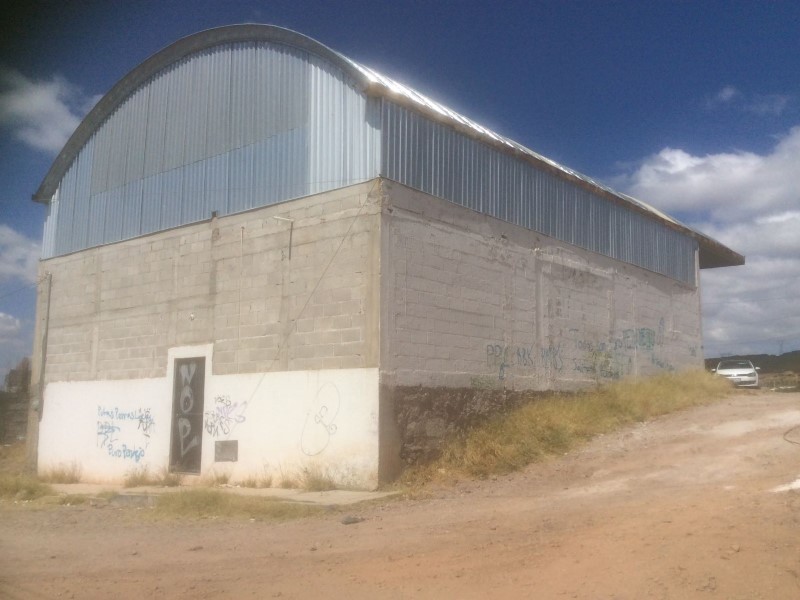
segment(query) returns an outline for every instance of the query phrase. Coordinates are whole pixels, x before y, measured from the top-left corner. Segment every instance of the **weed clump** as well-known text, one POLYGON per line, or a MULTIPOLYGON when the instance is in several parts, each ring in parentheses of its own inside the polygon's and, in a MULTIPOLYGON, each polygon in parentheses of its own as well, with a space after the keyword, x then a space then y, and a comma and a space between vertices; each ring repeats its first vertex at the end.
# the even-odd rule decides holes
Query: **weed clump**
POLYGON ((40 476, 42 480, 50 483, 69 484, 81 482, 82 468, 76 461, 68 463, 62 463, 47 470, 40 476))
POLYGON ((730 393, 728 383, 701 371, 690 371, 681 373, 666 373, 647 378, 631 379, 583 392, 540 397, 516 409, 497 416, 446 440, 439 458, 428 464, 409 468, 400 480, 407 485, 421 485, 432 480, 451 479, 458 476, 479 477, 512 472, 551 455, 562 454, 582 442, 625 425, 650 419, 669 413, 716 400, 730 393))
POLYGON ((266 473, 260 477, 253 475, 248 476, 242 479, 238 482, 241 487, 248 488, 268 488, 272 486, 272 477, 266 473))
POLYGON ((213 487, 221 487, 226 486, 229 482, 231 477, 230 473, 213 471, 206 480, 207 484, 213 487))
POLYGON ((337 485, 331 474, 317 466, 311 466, 303 469, 300 479, 301 488, 307 491, 327 491, 337 489, 337 485))
POLYGON ((20 500, 32 500, 56 494, 53 488, 28 471, 26 464, 26 451, 24 442, 16 444, 0 446, 0 498, 4 498, 20 500))
POLYGON ((307 491, 327 491, 337 489, 340 487, 333 476, 328 470, 316 465, 311 464, 297 471, 281 472, 278 482, 279 487, 285 489, 301 489, 307 491))
POLYGON ((37 478, 31 475, 8 473, 2 473, 0 476, 0 497, 5 498, 11 498, 19 500, 32 500, 46 496, 54 495, 55 492, 52 487, 42 482, 37 478))
POLYGON ((128 488, 148 486, 171 487, 176 487, 181 484, 182 478, 180 474, 170 472, 166 467, 158 474, 151 473, 147 467, 131 469, 126 475, 123 481, 123 487, 128 488))
POLYGON ((300 483, 299 478, 295 475, 291 473, 286 473, 282 472, 278 481, 278 486, 283 489, 296 489, 300 487, 300 483))

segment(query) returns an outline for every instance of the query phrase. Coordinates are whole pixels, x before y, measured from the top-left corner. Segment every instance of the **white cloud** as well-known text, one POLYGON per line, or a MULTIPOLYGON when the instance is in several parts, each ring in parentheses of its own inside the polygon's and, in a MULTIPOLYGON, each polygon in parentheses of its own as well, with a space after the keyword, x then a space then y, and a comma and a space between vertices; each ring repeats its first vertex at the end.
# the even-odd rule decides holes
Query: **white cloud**
POLYGON ((720 224, 704 222, 697 222, 692 225, 730 247, 739 247, 746 248, 750 256, 794 259, 800 259, 800 212, 794 211, 754 216, 742 222, 727 224, 720 224))
POLYGON ((729 102, 741 94, 735 87, 730 85, 726 85, 714 96, 714 100, 721 103, 725 103, 729 102))
POLYGON ((59 76, 55 76, 47 80, 31 80, 17 71, 8 69, 0 69, 0 124, 12 130, 15 136, 30 147, 48 152, 59 152, 83 117, 98 99, 87 95, 82 89, 59 76))
POLYGON ((22 325, 18 319, 10 315, 0 312, 0 342, 5 342, 15 337, 20 332, 22 325))
POLYGON ((797 299, 800 295, 800 261, 796 258, 775 258, 752 253, 745 266, 701 271, 703 303, 704 335, 707 356, 738 353, 765 353, 776 354, 782 351, 800 349, 800 313, 797 309, 797 299))
POLYGON ((800 348, 800 312, 796 303, 800 295, 800 147, 800 127, 795 127, 777 141, 772 150, 764 154, 742 151, 697 156, 683 149, 667 148, 645 159, 629 173, 617 178, 615 186, 670 214, 679 212, 689 225, 746 256, 745 266, 705 270, 701 273, 706 354, 763 352, 774 353, 800 348))
MULTIPOLYGON (((40 249, 38 243, 4 224, 0 224, 0 294, 5 310, 21 313, 32 309, 36 293, 33 287, 37 280, 37 271, 40 249), (27 283, 28 289, 23 288, 27 283)), ((0 385, 7 369, 13 368, 22 357, 30 353, 30 347, 33 334, 33 323, 30 317, 20 317, 0 311, 0 385)))
POLYGON ((19 280, 29 283, 35 283, 37 276, 37 268, 40 252, 40 247, 38 243, 24 236, 6 225, 0 224, 0 284, 14 280, 19 280))
POLYGON ((745 109, 760 116, 777 116, 781 115, 788 105, 790 98, 785 95, 773 94, 771 95, 757 96, 745 105, 745 109))
POLYGON ((781 115, 789 105, 791 97, 783 94, 746 94, 731 85, 726 85, 705 101, 706 110, 714 110, 723 107, 749 112, 761 117, 781 115))
POLYGON ((778 142, 770 153, 764 155, 743 151, 696 156, 680 149, 666 148, 642 161, 635 171, 617 178, 614 183, 632 195, 669 212, 686 212, 707 211, 714 222, 739 222, 775 212, 785 212, 797 208, 800 195, 800 127, 794 127, 778 142))

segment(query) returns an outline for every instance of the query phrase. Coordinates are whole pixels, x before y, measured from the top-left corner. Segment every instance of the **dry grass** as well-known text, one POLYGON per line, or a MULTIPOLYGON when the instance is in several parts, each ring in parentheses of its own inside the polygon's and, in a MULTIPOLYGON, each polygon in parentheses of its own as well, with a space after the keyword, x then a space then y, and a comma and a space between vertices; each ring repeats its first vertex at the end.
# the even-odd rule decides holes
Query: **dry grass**
MULTIPOLYGON (((562 453, 595 436, 635 422, 643 421, 671 412, 713 401, 730 393, 728 382, 701 371, 695 371, 626 381, 580 393, 539 398, 518 409, 496 417, 447 441, 439 459, 431 464, 409 468, 401 481, 414 487, 432 480, 444 481, 460 477, 480 477, 513 471, 548 456, 562 453)), ((244 497, 207 490, 192 490, 161 496, 157 510, 158 514, 198 516, 236 515, 254 518, 287 519, 316 513, 319 509, 280 502, 273 499, 244 497)), ((0 497, 31 499, 54 494, 52 488, 33 476, 25 473, 25 444, 0 447, 0 497)), ((278 481, 280 487, 318 491, 336 489, 336 483, 327 472, 311 467, 299 473, 282 473, 278 481)), ((124 487, 153 485, 171 486, 180 485, 180 476, 166 471, 153 475, 144 468, 131 471, 125 478, 124 487)), ((73 463, 50 470, 45 476, 52 482, 74 482, 80 479, 80 469, 73 463)), ((273 479, 252 477, 239 482, 244 487, 270 487, 273 479)), ((216 477, 216 484, 227 483, 228 477, 216 477)))
POLYGON ((83 505, 89 503, 89 497, 85 495, 75 494, 69 494, 58 497, 58 504, 65 506, 70 506, 83 505))
POLYGON ((9 498, 19 500, 33 500, 45 496, 55 495, 54 490, 48 485, 39 480, 36 476, 27 472, 26 455, 26 448, 24 442, 0 447, 0 498, 9 498))
POLYGON ((13 444, 0 446, 0 472, 5 473, 22 473, 27 471, 26 454, 26 446, 24 442, 18 442, 13 444))
POLYGON ((418 486, 432 480, 445 481, 460 477, 482 477, 514 471, 550 455, 560 454, 593 437, 631 423, 643 421, 668 413, 713 401, 731 393, 726 381, 699 370, 680 373, 663 374, 648 378, 628 380, 581 393, 540 398, 515 410, 492 419, 447 441, 439 459, 430 464, 410 468, 401 479, 406 485, 418 486))
POLYGON ((278 481, 278 487, 285 489, 302 489, 306 491, 326 491, 340 488, 339 487, 330 472, 316 465, 310 465, 299 471, 281 471, 278 481))
POLYGON ((239 481, 238 483, 241 487, 250 488, 268 488, 272 486, 272 476, 268 474, 265 469, 265 474, 262 476, 251 475, 239 481))
POLYGON ((52 487, 33 476, 24 474, 0 473, 0 497, 5 498, 11 498, 19 500, 32 500, 46 496, 54 495, 55 492, 52 487))
POLYGON ((300 488, 300 478, 296 474, 289 472, 284 472, 282 470, 278 482, 278 487, 285 489, 296 489, 300 488))
POLYGON ((327 491, 337 489, 337 485, 334 479, 330 473, 317 466, 310 466, 303 469, 300 479, 300 487, 307 491, 327 491))
POLYGON ((793 372, 782 372, 784 373, 764 374, 759 377, 761 387, 774 391, 785 392, 795 392, 800 391, 800 375, 793 372))
POLYGON ((220 472, 214 471, 208 475, 203 478, 203 484, 209 486, 214 487, 218 487, 225 486, 229 483, 230 479, 230 473, 220 472))
POLYGON ((81 466, 75 461, 70 463, 62 463, 56 466, 50 468, 43 473, 40 478, 44 481, 51 483, 68 484, 77 483, 81 481, 82 470, 81 466))
POLYGON ((154 511, 155 515, 163 517, 186 517, 203 518, 216 517, 245 518, 269 520, 287 520, 316 515, 324 512, 324 508, 315 506, 286 502, 273 498, 264 497, 242 496, 232 493, 199 488, 160 495, 154 511))
POLYGON ((170 472, 165 468, 159 473, 150 473, 147 467, 133 469, 127 473, 123 481, 123 487, 127 488, 148 486, 171 487, 176 487, 180 485, 182 478, 180 474, 170 472))

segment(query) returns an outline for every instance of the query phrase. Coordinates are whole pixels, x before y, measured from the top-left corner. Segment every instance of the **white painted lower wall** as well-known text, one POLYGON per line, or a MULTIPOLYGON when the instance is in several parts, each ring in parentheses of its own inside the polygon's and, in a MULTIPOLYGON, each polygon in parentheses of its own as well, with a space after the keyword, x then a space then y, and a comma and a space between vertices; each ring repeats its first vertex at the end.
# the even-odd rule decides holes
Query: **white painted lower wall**
MULTIPOLYGON (((306 469, 332 478, 339 486, 373 489, 378 486, 378 368, 298 371, 214 376, 208 360, 204 389, 201 476, 229 475, 231 483, 248 479, 271 479, 274 487, 284 479, 297 479, 306 469), (238 442, 238 461, 215 462, 215 443, 228 440, 238 442)), ((166 378, 102 381, 54 382, 46 385, 39 440, 39 473, 74 465, 80 470, 82 482, 120 482, 132 471, 145 468, 155 475, 169 468, 172 425, 173 380, 171 367, 166 378)), ((202 356, 206 352, 186 350, 171 353, 171 365, 175 357, 202 356)))

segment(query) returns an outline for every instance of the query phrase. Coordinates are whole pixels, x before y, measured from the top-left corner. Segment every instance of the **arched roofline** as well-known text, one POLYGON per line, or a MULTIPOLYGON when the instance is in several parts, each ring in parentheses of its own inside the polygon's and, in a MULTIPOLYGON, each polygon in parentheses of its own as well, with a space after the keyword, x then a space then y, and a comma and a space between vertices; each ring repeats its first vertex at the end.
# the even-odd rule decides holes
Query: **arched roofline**
POLYGON ((190 55, 212 47, 230 43, 253 42, 268 42, 291 46, 318 56, 344 72, 362 92, 375 96, 381 96, 414 110, 436 121, 443 122, 469 137, 517 157, 569 181, 614 203, 658 221, 668 227, 693 237, 700 244, 699 265, 701 269, 744 264, 744 257, 716 241, 682 224, 639 201, 614 191, 482 126, 409 88, 356 63, 314 39, 289 29, 267 24, 239 24, 217 27, 184 37, 154 54, 132 70, 114 85, 100 100, 78 126, 54 161, 38 189, 32 197, 35 202, 50 203, 62 179, 80 151, 99 127, 132 93, 158 72, 190 55))
POLYGON ((349 60, 316 40, 292 30, 272 25, 258 24, 239 24, 218 27, 196 33, 180 39, 152 55, 117 82, 97 103, 80 123, 58 155, 32 198, 36 202, 49 203, 65 174, 81 150, 95 132, 116 109, 135 91, 158 72, 190 55, 212 47, 230 43, 251 42, 268 42, 292 46, 323 58, 346 73, 364 93, 371 86, 368 77, 349 60))

